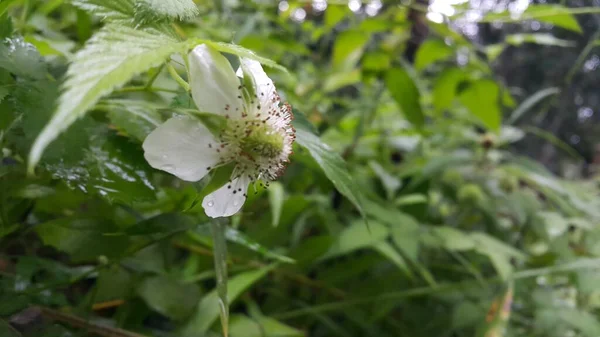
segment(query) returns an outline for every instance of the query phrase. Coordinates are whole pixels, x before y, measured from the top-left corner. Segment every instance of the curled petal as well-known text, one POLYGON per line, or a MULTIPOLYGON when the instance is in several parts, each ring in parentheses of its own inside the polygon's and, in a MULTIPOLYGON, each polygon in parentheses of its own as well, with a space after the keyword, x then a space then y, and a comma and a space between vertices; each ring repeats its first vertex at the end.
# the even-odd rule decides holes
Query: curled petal
POLYGON ((239 97, 239 88, 240 82, 227 59, 217 51, 204 44, 201 44, 194 48, 189 54, 190 84, 193 99, 197 107, 200 111, 233 116, 237 114, 241 115, 242 103, 239 97))
POLYGON ((219 144, 206 127, 200 122, 189 116, 178 116, 170 119, 150 133, 143 143, 144 155, 148 163, 154 168, 168 172, 183 180, 190 181, 197 181, 204 177, 220 160, 219 154, 214 149, 219 144))
MULTIPOLYGON (((259 62, 248 58, 241 58, 240 61, 251 75, 254 79, 254 82, 256 86, 255 90, 262 108, 261 110, 267 109, 275 103, 279 103, 279 97, 273 82, 265 72, 259 62)), ((237 76, 243 77, 243 72, 241 66, 237 72, 237 76)))
POLYGON ((249 177, 242 176, 237 178, 206 196, 203 200, 202 205, 207 215, 212 218, 232 216, 238 212, 242 207, 246 199, 247 188, 250 181, 249 177))

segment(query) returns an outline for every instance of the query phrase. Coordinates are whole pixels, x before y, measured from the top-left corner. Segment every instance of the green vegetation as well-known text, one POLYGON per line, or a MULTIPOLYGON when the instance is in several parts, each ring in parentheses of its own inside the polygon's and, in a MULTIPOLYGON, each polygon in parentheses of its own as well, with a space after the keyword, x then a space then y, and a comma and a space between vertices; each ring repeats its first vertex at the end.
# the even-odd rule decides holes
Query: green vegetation
MULTIPOLYGON (((591 158, 598 135, 592 109, 598 105, 596 70, 600 60, 594 53, 599 44, 598 8, 533 3, 492 12, 460 1, 437 13, 433 1, 398 1, 118 0, 0 0, 0 337, 135 336, 194 337, 227 335, 232 337, 357 336, 545 336, 600 336, 600 202, 597 179, 580 164, 600 164, 591 158), (231 217, 212 219, 205 214, 202 200, 232 179, 233 165, 205 168, 211 173, 193 183, 149 166, 142 145, 149 134, 175 114, 194 118, 217 136, 226 125, 244 128, 245 122, 231 121, 198 108, 191 96, 188 52, 201 43, 226 56, 236 70, 241 58, 260 62, 282 97, 293 109, 296 141, 285 173, 271 184, 251 183, 242 210, 231 217), (570 106, 584 96, 591 108, 570 106), (543 70, 527 72, 521 68, 533 62, 543 70), (575 166, 576 175, 561 169, 575 166)), ((255 133, 243 141, 250 162, 283 154, 282 137, 256 121, 255 133)), ((259 99, 261 87, 244 67, 240 99, 259 99)), ((205 86, 219 80, 206 76, 205 86)))

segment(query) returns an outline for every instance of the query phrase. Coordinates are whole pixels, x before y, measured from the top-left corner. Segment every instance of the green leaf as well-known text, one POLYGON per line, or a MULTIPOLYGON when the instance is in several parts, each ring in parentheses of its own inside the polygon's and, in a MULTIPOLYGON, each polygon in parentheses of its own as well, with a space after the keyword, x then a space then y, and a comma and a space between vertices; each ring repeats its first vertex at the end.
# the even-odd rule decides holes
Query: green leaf
POLYGON ((491 62, 495 61, 500 54, 504 51, 507 46, 505 43, 496 43, 498 44, 494 44, 488 45, 484 47, 484 51, 489 61, 491 62))
POLYGON ((167 234, 169 234, 194 228, 194 221, 188 216, 178 213, 164 213, 138 222, 122 231, 124 234, 132 236, 136 235, 167 234))
POLYGON ((108 111, 108 116, 113 126, 120 132, 141 142, 143 142, 149 133, 162 123, 162 119, 156 108, 155 104, 146 101, 125 99, 107 99, 99 102, 96 106, 97 109, 108 111))
POLYGON ((404 273, 410 278, 414 278, 413 274, 408 265, 405 259, 400 254, 396 249, 396 248, 387 242, 382 241, 373 245, 374 249, 393 263, 404 273))
MULTIPOLYGON (((261 327, 261 331, 265 332, 266 336, 281 337, 301 337, 306 336, 304 332, 294 328, 290 326, 280 322, 270 317, 262 316, 254 319, 261 327)), ((245 336, 239 336, 242 337, 247 337, 245 336)))
MULTIPOLYGON (((181 332, 182 337, 195 337, 208 331, 211 326, 219 316, 219 307, 221 306, 216 289, 203 297, 199 303, 193 316, 184 326, 181 332)), ((228 299, 230 304, 236 299, 248 288, 267 274, 274 266, 268 266, 255 270, 239 274, 229 279, 228 284, 228 299)))
POLYGON ((502 116, 499 107, 499 96, 500 90, 498 86, 494 81, 488 80, 480 80, 470 84, 468 88, 461 93, 459 97, 460 101, 472 114, 478 118, 485 127, 492 130, 499 130, 501 124, 502 116))
POLYGON ((99 17, 107 21, 132 22, 135 14, 135 5, 134 0, 71 0, 70 3, 76 7, 99 17))
POLYGON ((90 39, 84 48, 77 53, 67 73, 67 78, 64 85, 65 89, 59 100, 58 106, 53 117, 35 141, 29 156, 28 170, 32 172, 42 155, 46 147, 62 132, 80 117, 84 115, 100 98, 130 80, 134 75, 161 64, 173 53, 187 51, 190 42, 180 42, 153 29, 139 30, 122 26, 108 25, 103 28, 90 39))
POLYGON ((217 50, 221 52, 227 53, 235 55, 239 57, 243 57, 251 59, 259 62, 263 65, 269 67, 277 69, 284 72, 284 73, 288 73, 288 70, 284 67, 278 64, 274 61, 264 57, 259 56, 252 51, 241 46, 228 43, 208 41, 202 41, 195 44, 205 43, 217 50))
POLYGON ((369 221, 369 227, 364 226, 364 224, 360 222, 354 222, 340 233, 326 254, 321 259, 327 259, 347 254, 359 249, 371 247, 387 238, 389 234, 389 230, 386 226, 374 221, 369 221))
POLYGON ((344 71, 348 71, 354 68, 360 59, 363 53, 366 44, 369 39, 369 35, 359 31, 346 31, 338 35, 333 46, 332 65, 334 69, 341 72, 344 71))
POLYGON ((13 32, 13 27, 11 18, 7 15, 0 15, 0 41, 5 39, 6 38, 11 36, 13 32))
POLYGON ((294 263, 295 261, 288 257, 274 252, 265 247, 256 241, 247 236, 241 232, 233 228, 228 227, 225 232, 225 236, 228 241, 236 243, 243 246, 264 256, 281 262, 288 263, 294 263))
POLYGON ((550 132, 536 127, 530 126, 526 126, 521 129, 526 132, 541 138, 547 141, 563 151, 568 154, 573 158, 581 162, 585 161, 581 154, 570 145, 559 138, 550 132))
POLYGON ((156 276, 148 278, 141 282, 137 290, 137 294, 147 303, 150 308, 159 313, 175 320, 182 320, 188 317, 194 310, 200 296, 200 292, 198 288, 195 284, 183 283, 169 276, 156 276))
POLYGON ((360 191, 357 187, 349 173, 346 164, 343 159, 328 146, 322 142, 320 138, 302 127, 302 125, 295 124, 296 128, 296 142, 301 146, 307 149, 316 162, 317 162, 327 177, 334 185, 339 192, 351 201, 361 214, 366 219, 362 206, 362 195, 360 191))
POLYGON ((475 248, 476 244, 475 240, 465 233, 457 229, 450 227, 444 226, 444 227, 431 228, 431 233, 441 240, 443 247, 449 250, 456 251, 464 251, 471 250, 475 248))
POLYGON ((582 29, 574 16, 576 14, 597 13, 599 9, 592 7, 569 8, 559 5, 536 4, 532 4, 520 15, 516 16, 510 11, 506 11, 498 13, 489 13, 483 18, 482 22, 521 22, 524 20, 536 20, 547 23, 573 31, 580 33, 582 33, 582 29))
POLYGON ((20 36, 19 38, 8 38, 0 43, 0 68, 2 68, 17 76, 35 79, 43 79, 46 75, 46 67, 37 49, 32 45, 24 41, 20 36))
POLYGON ((348 10, 347 6, 343 5, 336 5, 332 4, 328 5, 325 13, 325 27, 332 28, 340 22, 348 14, 348 10))
POLYGON ((572 47, 576 46, 576 42, 562 39, 560 39, 550 34, 546 33, 532 33, 530 34, 513 34, 505 36, 505 41, 509 44, 516 46, 519 46, 525 43, 532 43, 536 44, 553 46, 568 47, 572 47))
POLYGON ((433 63, 444 60, 450 57, 454 52, 452 48, 446 44, 443 40, 435 39, 429 39, 422 43, 416 53, 415 60, 415 69, 419 71, 423 70, 433 63))
POLYGON ((425 120, 420 101, 420 94, 418 89, 412 78, 405 69, 395 68, 388 70, 385 80, 386 86, 392 96, 399 106, 402 112, 409 122, 410 122, 417 127, 423 127, 425 120))
POLYGON ((93 261, 99 256, 105 256, 109 258, 113 258, 120 257, 125 251, 129 244, 129 238, 121 236, 106 236, 102 233, 116 231, 115 225, 106 220, 100 219, 64 218, 44 223, 36 227, 35 230, 46 245, 52 246, 61 251, 69 253, 74 261, 93 261))
POLYGON ((0 16, 5 14, 8 9, 13 5, 15 5, 17 1, 15 0, 3 0, 1 4, 0 2, 0 16))
MULTIPOLYGON (((556 309, 555 317, 571 326, 571 327, 580 331, 584 335, 590 337, 596 336, 600 335, 600 323, 596 317, 589 312, 584 311, 575 309, 567 308, 556 309)), ((546 310, 552 310, 551 308, 546 310)))
POLYGON ((467 76, 463 69, 455 68, 450 68, 443 71, 435 80, 433 88, 433 104, 436 112, 439 113, 451 106, 456 96, 458 85, 465 80, 467 76))
POLYGON ((387 172, 380 164, 374 161, 370 161, 369 164, 370 168, 375 172, 376 176, 380 179, 382 184, 386 191, 388 199, 392 199, 395 194, 402 186, 402 182, 396 177, 387 172))
MULTIPOLYGON (((288 257, 270 250, 255 240, 236 229, 231 227, 228 227, 225 232, 225 238, 230 242, 238 244, 250 250, 258 253, 267 258, 273 259, 281 262, 288 263, 295 263, 294 259, 288 257)), ((203 226, 197 229, 197 233, 204 236, 210 236, 210 234, 207 227, 203 226)), ((202 243, 205 241, 198 240, 202 243)))
POLYGON ((136 10, 147 12, 159 17, 163 17, 171 19, 176 19, 183 20, 190 19, 198 15, 199 13, 197 6, 192 0, 139 0, 137 4, 136 10))
POLYGON ((553 95, 560 93, 560 89, 556 87, 552 87, 550 88, 542 89, 530 96, 521 103, 512 113, 508 121, 509 124, 513 124, 525 114, 528 111, 540 102, 546 98, 553 95))
POLYGON ((362 66, 364 70, 377 71, 381 71, 389 69, 391 64, 391 57, 388 53, 380 52, 369 52, 364 55, 362 62, 362 66))
POLYGON ((323 84, 323 90, 326 92, 332 92, 337 90, 343 87, 355 84, 360 82, 362 73, 361 73, 360 69, 355 69, 351 71, 344 71, 335 73, 328 75, 323 84))
POLYGON ((484 233, 473 233, 469 236, 475 241, 475 249, 480 253, 488 256, 498 273, 504 280, 508 279, 513 270, 510 260, 511 257, 519 259, 523 259, 527 256, 520 251, 489 235, 484 233))
POLYGON ((282 184, 278 182, 273 182, 268 190, 269 192, 269 197, 270 207, 272 215, 272 226, 276 228, 279 224, 283 208, 283 204, 285 199, 285 192, 284 188, 282 184))
POLYGON ((143 153, 139 146, 122 137, 101 134, 94 139, 83 160, 74 165, 60 161, 47 164, 46 168, 53 173, 55 177, 61 178, 73 185, 91 192, 95 192, 110 201, 118 201, 128 204, 138 201, 155 199, 156 188, 150 180, 150 171, 143 157, 143 153))
POLYGON ((255 320, 243 315, 236 314, 238 315, 230 315, 230 322, 229 335, 232 337, 264 337, 263 331, 260 325, 255 320))

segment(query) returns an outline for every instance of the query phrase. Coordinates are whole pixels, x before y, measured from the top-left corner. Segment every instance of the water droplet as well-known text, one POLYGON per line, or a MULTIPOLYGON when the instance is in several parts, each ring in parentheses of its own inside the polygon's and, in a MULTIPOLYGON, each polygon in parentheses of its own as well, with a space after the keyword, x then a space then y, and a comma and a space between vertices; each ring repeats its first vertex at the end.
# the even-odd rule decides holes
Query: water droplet
POLYGON ((214 206, 214 202, 213 201, 209 201, 207 204, 208 207, 213 207, 214 206))
POLYGON ((174 171, 175 169, 176 168, 172 165, 166 164, 168 165, 163 165, 161 168, 161 170, 168 171, 174 171))
POLYGON ((163 154, 161 157, 164 159, 167 159, 168 157, 168 155, 167 154, 163 154))
POLYGON ((238 206, 240 202, 239 203, 239 199, 238 201, 237 199, 233 201, 233 206, 238 206))

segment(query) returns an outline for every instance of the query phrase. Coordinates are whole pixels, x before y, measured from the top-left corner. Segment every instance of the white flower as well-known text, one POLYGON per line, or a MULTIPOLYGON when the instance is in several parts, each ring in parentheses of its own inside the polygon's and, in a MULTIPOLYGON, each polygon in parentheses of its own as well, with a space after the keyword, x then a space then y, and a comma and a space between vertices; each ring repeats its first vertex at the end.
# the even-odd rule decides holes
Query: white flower
POLYGON ((216 138, 203 124, 193 117, 185 116, 173 117, 149 134, 143 145, 146 160, 153 167, 170 173, 185 181, 199 181, 213 168, 235 162, 235 168, 229 182, 203 199, 202 206, 209 217, 226 217, 237 213, 245 202, 249 183, 260 179, 268 182, 276 179, 283 173, 292 150, 292 144, 295 138, 295 131, 291 124, 293 117, 291 107, 287 104, 280 105, 280 99, 271 80, 257 61, 245 58, 240 59, 241 66, 236 75, 227 59, 215 50, 203 44, 196 47, 189 55, 190 85, 193 99, 199 111, 223 115, 227 121, 226 126, 216 138))

